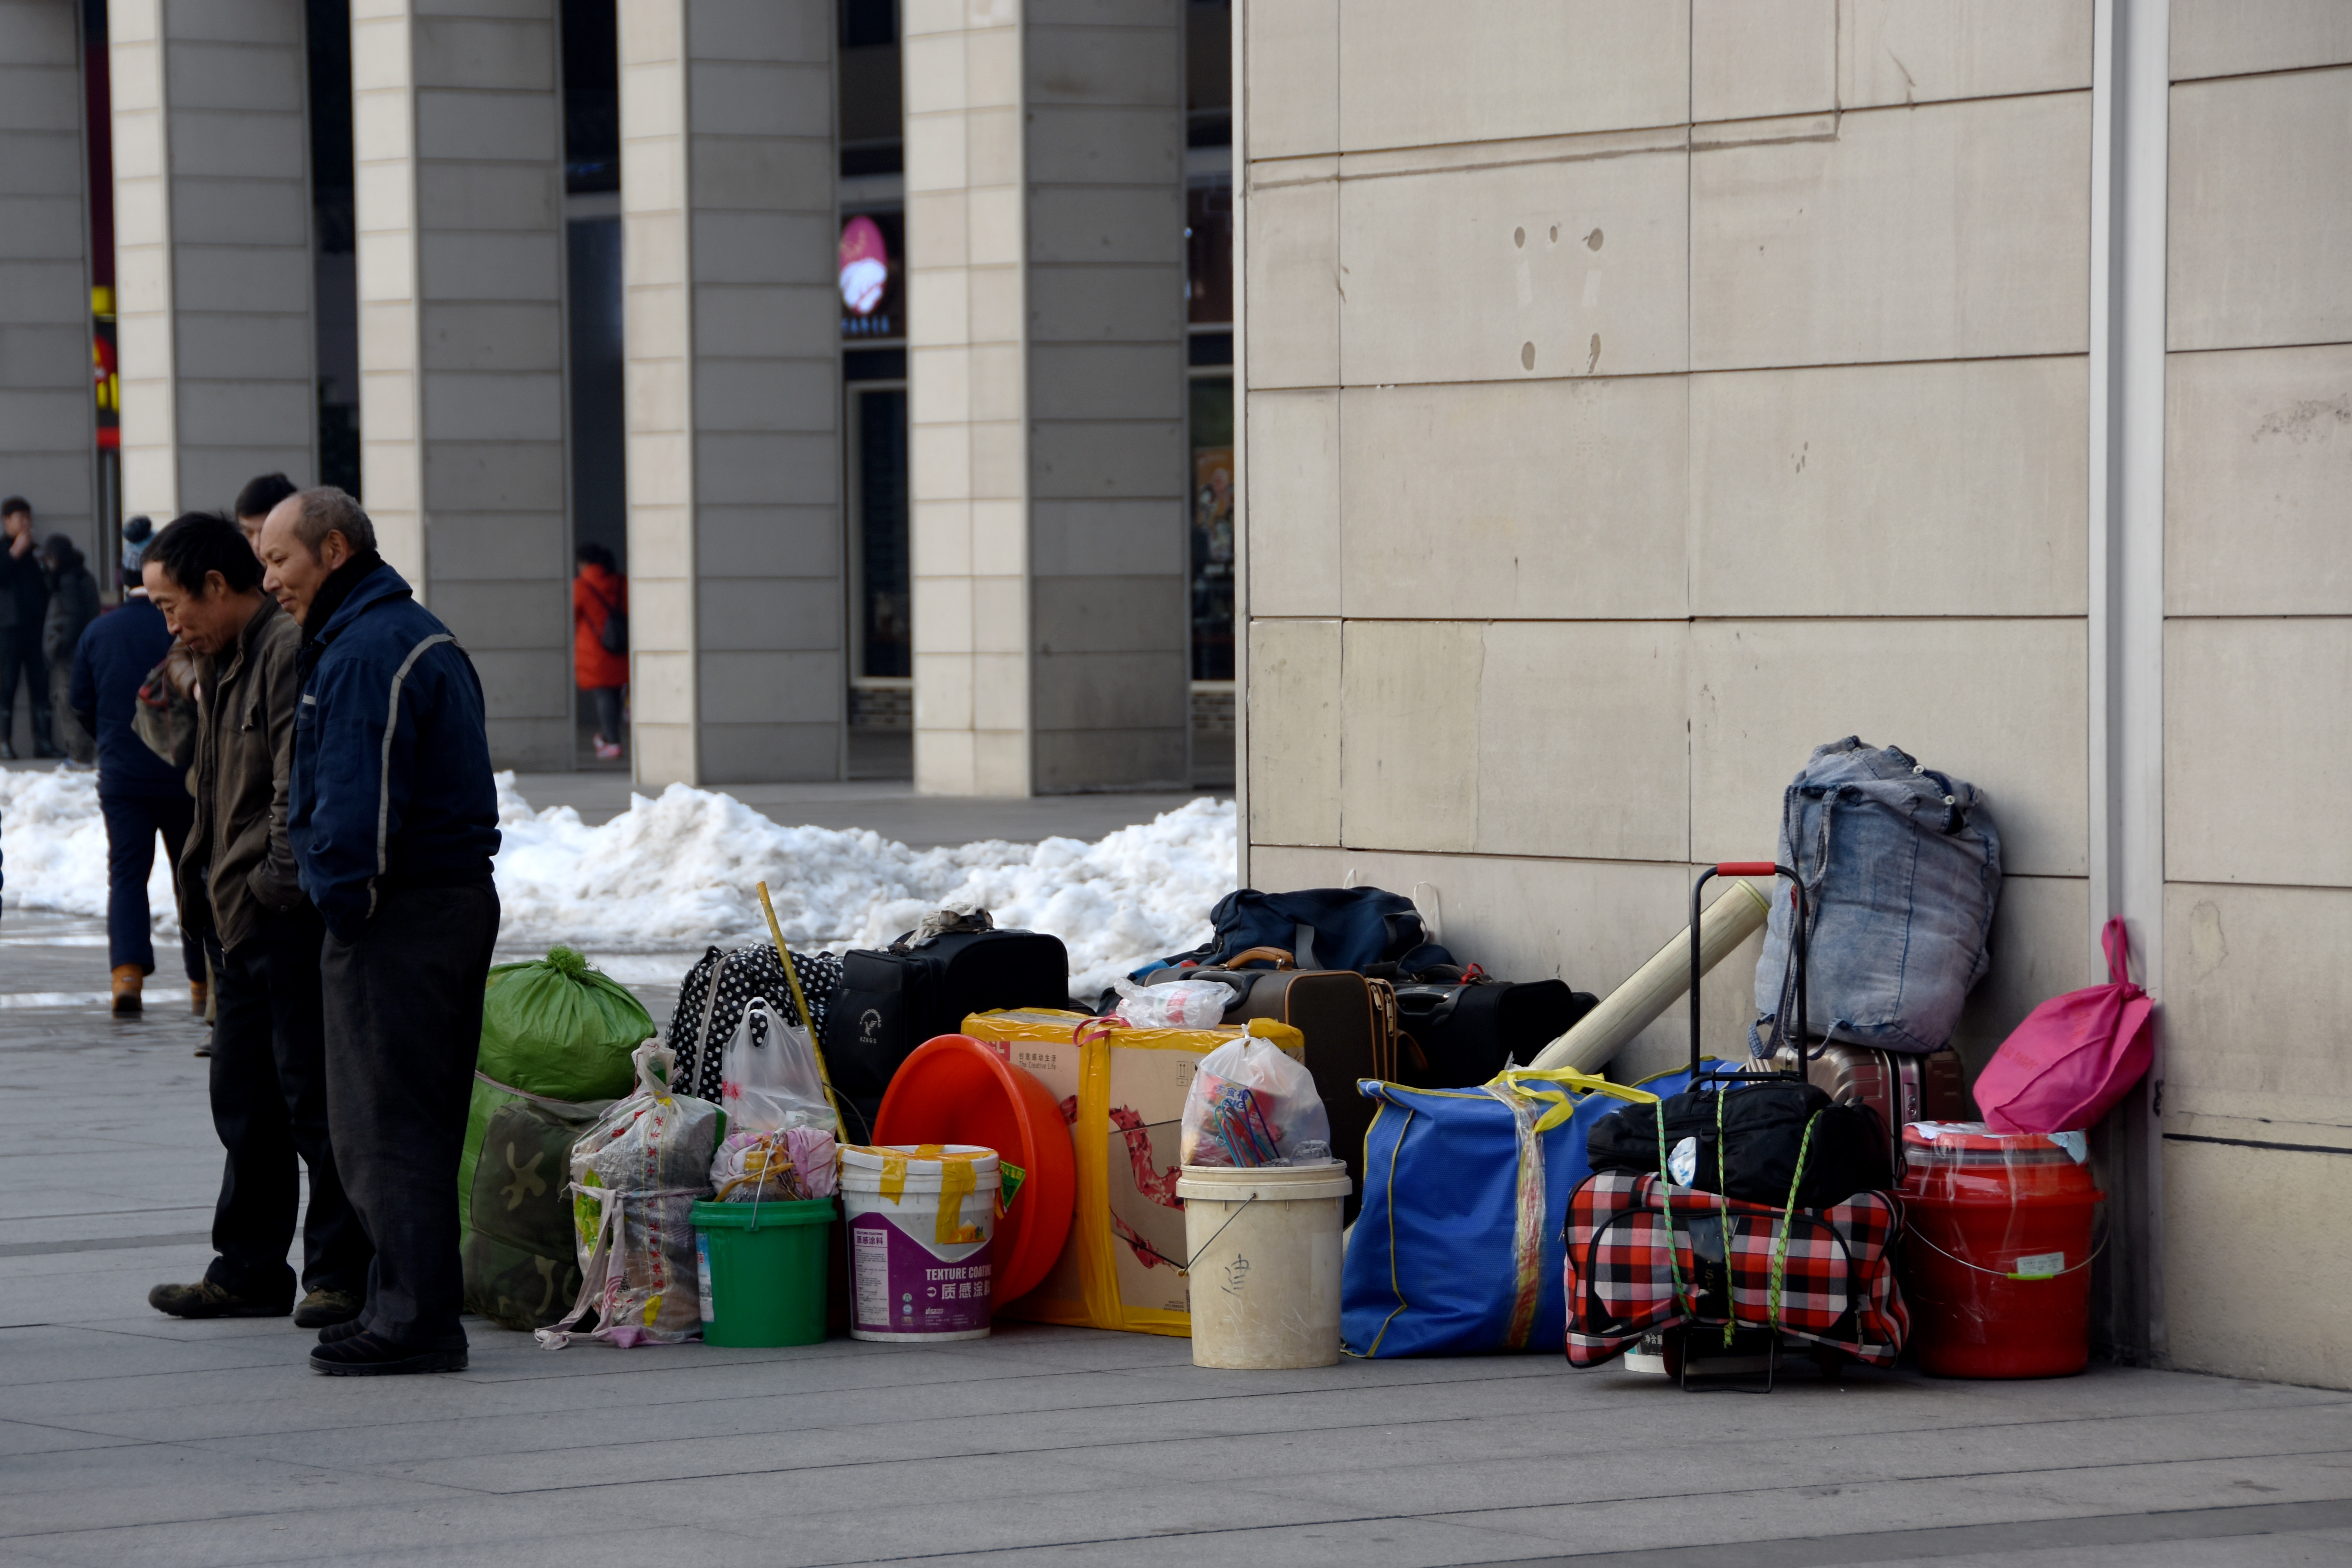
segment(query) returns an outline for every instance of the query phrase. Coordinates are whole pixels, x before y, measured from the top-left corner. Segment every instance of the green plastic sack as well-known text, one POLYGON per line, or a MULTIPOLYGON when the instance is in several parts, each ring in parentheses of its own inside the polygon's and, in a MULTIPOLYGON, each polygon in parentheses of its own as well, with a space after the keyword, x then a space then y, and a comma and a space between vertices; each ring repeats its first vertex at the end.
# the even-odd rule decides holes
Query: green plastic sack
POLYGON ((590 965, 578 952, 561 946, 551 949, 545 960, 499 965, 489 971, 478 1067, 480 1074, 529 1094, 571 1101, 614 1099, 631 1092, 635 1081, 630 1052, 656 1031, 647 1012, 626 989, 590 965))
POLYGON ((556 947, 543 960, 500 965, 490 971, 484 1007, 484 1022, 459 1173, 460 1245, 467 1308, 509 1328, 527 1329, 555 1321, 578 1291, 578 1271, 572 1244, 568 1182, 569 1144, 635 1082, 630 1051, 655 1032, 650 1016, 632 994, 569 948, 556 947))

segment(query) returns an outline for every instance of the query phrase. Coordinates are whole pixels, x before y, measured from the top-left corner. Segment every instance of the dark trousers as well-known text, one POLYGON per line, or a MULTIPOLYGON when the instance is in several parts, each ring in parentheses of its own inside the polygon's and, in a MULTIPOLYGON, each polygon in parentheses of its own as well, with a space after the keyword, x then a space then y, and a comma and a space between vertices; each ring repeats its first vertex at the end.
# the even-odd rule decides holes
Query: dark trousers
MULTIPOLYGON (((110 966, 135 965, 146 975, 155 972, 148 886, 152 868, 157 835, 162 835, 170 863, 175 867, 192 826, 194 803, 185 793, 170 795, 118 795, 100 793, 100 800, 109 838, 109 909, 110 966)), ((184 969, 191 981, 203 979, 205 973, 200 942, 184 931, 182 941, 184 969)))
POLYGON ((321 981, 322 921, 306 900, 291 911, 265 913, 257 931, 231 952, 207 942, 218 990, 208 1086, 215 1125, 226 1154, 212 1237, 216 1255, 206 1277, 238 1297, 291 1304, 297 1280, 287 1260, 297 1221, 301 1163, 310 1171, 310 1200, 304 1224, 303 1289, 364 1292, 372 1248, 341 1183, 330 1137, 321 981))
POLYGON ((51 742, 50 684, 47 661, 41 650, 41 626, 0 628, 0 742, 13 737, 16 695, 21 676, 29 701, 34 743, 37 748, 47 748, 51 742))
POLYGON ((63 660, 52 665, 49 671, 50 719, 56 745, 76 763, 87 764, 95 762, 95 740, 82 727, 70 705, 70 660, 63 660))
POLYGON ((376 1254, 369 1271, 364 1324, 383 1338, 425 1349, 464 1346, 457 1178, 482 1021, 484 991, 499 921, 496 889, 488 882, 465 887, 382 889, 374 914, 352 941, 328 934, 322 952, 330 1121, 338 1170, 376 1254))
POLYGON ((589 688, 597 717, 597 732, 607 743, 621 744, 626 740, 622 731, 622 696, 625 689, 618 687, 589 688))

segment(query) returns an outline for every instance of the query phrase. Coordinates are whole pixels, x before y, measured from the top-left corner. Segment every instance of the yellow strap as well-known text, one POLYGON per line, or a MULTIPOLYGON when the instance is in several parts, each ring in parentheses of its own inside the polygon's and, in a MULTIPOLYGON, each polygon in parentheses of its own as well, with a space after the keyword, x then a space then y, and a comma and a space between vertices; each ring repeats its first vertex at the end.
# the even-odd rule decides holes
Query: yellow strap
POLYGON ((1547 1103, 1549 1107, 1534 1124, 1532 1131, 1540 1134, 1569 1121, 1584 1097, 1595 1092, 1636 1104, 1654 1103, 1659 1097, 1643 1089, 1613 1082, 1601 1076, 1569 1068, 1513 1068, 1497 1075, 1487 1087, 1498 1093, 1547 1103))
POLYGON ((979 1226, 963 1225, 961 1214, 963 1200, 976 1190, 976 1164, 972 1159, 950 1159, 942 1163, 940 1204, 935 1229, 935 1241, 943 1246, 974 1243, 982 1239, 979 1226))

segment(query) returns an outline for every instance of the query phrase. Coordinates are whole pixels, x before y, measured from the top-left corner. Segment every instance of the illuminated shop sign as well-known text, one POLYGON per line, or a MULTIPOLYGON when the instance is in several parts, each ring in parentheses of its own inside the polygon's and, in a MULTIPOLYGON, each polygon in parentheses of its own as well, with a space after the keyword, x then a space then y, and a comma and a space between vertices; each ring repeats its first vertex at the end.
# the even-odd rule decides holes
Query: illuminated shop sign
POLYGON ((839 287, 845 307, 844 333, 849 336, 890 336, 890 315, 882 310, 890 284, 889 251, 881 227, 869 216, 860 215, 850 219, 843 228, 839 245, 839 287))

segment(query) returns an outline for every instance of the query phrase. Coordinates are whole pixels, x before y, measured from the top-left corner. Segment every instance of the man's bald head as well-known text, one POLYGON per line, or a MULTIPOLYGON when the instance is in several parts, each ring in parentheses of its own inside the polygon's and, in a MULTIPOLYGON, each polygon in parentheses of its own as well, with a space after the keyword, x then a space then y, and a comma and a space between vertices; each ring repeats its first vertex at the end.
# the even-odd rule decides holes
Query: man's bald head
POLYGON ((339 489, 327 487, 289 495, 271 509, 262 525, 256 546, 266 568, 265 588, 297 619, 304 618, 319 590, 333 572, 360 555, 374 553, 376 542, 372 521, 352 497, 339 489))

